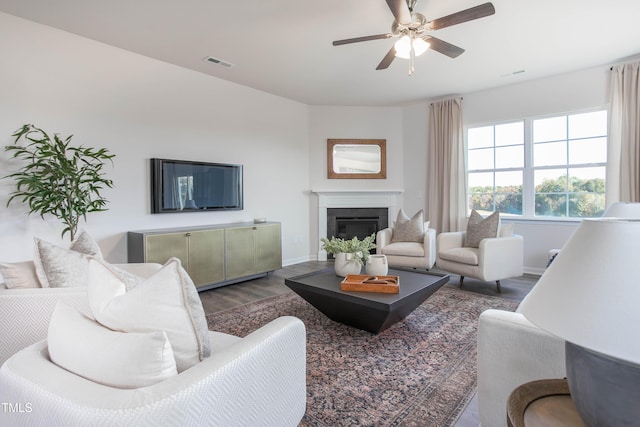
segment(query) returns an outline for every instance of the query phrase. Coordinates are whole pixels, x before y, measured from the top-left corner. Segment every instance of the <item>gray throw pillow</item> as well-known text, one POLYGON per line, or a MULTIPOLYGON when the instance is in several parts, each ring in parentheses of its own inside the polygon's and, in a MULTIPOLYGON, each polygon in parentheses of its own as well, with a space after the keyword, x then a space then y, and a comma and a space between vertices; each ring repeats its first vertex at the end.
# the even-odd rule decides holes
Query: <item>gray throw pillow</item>
POLYGON ((481 241, 486 238, 493 238, 497 237, 499 221, 499 212, 497 211, 485 218, 484 218, 473 209, 468 222, 464 245, 466 247, 473 247, 478 248, 481 241))
POLYGON ((424 231, 424 215, 423 210, 418 211, 412 218, 409 218, 402 209, 400 209, 393 229, 392 238, 392 243, 397 242, 418 242, 422 243, 424 240, 425 229, 424 231))

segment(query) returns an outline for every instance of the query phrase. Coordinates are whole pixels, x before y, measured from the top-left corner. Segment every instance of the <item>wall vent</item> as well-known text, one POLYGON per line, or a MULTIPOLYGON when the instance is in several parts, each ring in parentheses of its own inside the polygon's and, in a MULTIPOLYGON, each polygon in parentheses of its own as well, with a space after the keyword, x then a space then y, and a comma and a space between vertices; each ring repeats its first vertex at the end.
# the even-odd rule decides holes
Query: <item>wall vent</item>
POLYGON ((228 68, 234 67, 236 65, 231 63, 214 57, 209 56, 204 59, 204 60, 208 62, 212 63, 228 68))

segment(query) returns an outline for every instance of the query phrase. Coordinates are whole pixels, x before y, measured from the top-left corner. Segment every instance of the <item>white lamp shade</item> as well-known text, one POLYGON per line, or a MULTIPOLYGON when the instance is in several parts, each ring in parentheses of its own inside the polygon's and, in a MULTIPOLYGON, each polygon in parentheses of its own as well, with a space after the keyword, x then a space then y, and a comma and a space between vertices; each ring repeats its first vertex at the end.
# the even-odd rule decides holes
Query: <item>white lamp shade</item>
POLYGON ((410 58, 410 50, 413 43, 414 52, 415 56, 423 55, 430 46, 430 44, 425 41, 421 38, 417 37, 412 39, 408 35, 404 35, 393 45, 396 51, 395 56, 406 59, 410 58))
POLYGON ((602 216, 603 217, 632 218, 640 219, 640 203, 622 202, 614 203, 606 209, 602 216))
POLYGON ((565 340, 593 351, 636 364, 640 363, 640 340, 637 335, 640 324, 640 220, 613 218, 600 218, 584 220, 521 304, 518 309, 527 319, 539 327, 565 340))

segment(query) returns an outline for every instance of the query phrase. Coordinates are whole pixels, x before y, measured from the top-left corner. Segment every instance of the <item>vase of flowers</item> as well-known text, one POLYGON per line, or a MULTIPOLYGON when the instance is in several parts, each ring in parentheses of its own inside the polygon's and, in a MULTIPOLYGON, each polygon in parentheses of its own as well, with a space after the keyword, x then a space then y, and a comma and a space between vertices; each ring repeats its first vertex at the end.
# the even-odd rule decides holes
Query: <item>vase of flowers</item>
POLYGON ((367 262, 370 254, 370 250, 376 247, 374 243, 375 237, 375 232, 361 240, 356 237, 349 240, 333 237, 330 240, 326 238, 321 238, 322 248, 329 254, 333 254, 335 259, 335 270, 337 275, 343 277, 349 274, 359 274, 363 265, 367 262))

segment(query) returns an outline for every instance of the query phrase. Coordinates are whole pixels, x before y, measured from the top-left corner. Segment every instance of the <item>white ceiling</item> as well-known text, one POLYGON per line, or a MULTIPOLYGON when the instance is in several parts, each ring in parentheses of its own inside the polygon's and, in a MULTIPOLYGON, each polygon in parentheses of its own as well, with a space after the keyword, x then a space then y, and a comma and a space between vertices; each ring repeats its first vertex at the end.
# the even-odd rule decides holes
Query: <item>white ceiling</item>
MULTIPOLYGON (((310 105, 398 105, 454 94, 460 94, 600 65, 605 66, 640 55, 640 0, 492 0, 496 10, 495 15, 436 31, 434 36, 464 48, 466 52, 454 60, 431 50, 416 60, 414 76, 408 77, 409 61, 397 58, 386 71, 374 70, 396 39, 371 41, 335 47, 330 43, 334 40, 389 32, 393 17, 384 0, 225 0, 0 0, 0 11, 58 28, 134 52, 310 105), (236 65, 230 69, 203 61, 209 55, 236 65)), ((487 0, 419 0, 415 9, 431 20, 480 4, 487 0)))

